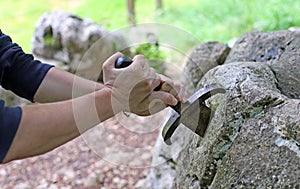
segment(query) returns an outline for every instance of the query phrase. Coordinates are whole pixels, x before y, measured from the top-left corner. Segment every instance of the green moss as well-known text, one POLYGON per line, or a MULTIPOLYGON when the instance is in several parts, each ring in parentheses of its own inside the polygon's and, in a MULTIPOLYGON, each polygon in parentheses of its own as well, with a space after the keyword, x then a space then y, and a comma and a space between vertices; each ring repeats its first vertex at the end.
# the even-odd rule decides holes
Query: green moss
POLYGON ((157 72, 158 73, 164 73, 165 69, 164 62, 165 64, 165 57, 164 52, 161 51, 159 47, 159 44, 144 43, 137 46, 134 50, 134 54, 143 54, 149 61, 149 65, 154 68, 157 72))
POLYGON ((43 39, 44 41, 44 45, 49 46, 54 46, 55 41, 52 34, 46 34, 43 39))

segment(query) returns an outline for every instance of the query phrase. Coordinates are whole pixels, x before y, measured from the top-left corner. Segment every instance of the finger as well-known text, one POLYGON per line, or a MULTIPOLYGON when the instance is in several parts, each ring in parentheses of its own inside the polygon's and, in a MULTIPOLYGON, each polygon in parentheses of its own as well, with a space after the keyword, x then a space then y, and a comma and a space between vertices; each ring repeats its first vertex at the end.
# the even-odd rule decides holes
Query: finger
POLYGON ((184 86, 182 85, 180 85, 180 89, 178 94, 176 98, 180 101, 184 103, 187 101, 188 95, 188 94, 184 86))
POLYGON ((144 75, 141 83, 147 84, 144 87, 146 91, 149 91, 147 92, 151 93, 161 84, 161 80, 159 76, 158 76, 153 68, 150 68, 144 75))
POLYGON ((164 75, 160 74, 158 74, 163 81, 171 83, 172 81, 173 80, 169 78, 164 75))
POLYGON ((151 91, 153 91, 158 87, 161 85, 161 79, 158 73, 157 75, 155 69, 151 68, 150 69, 149 73, 151 80, 151 91))
POLYGON ((163 82, 160 90, 162 91, 169 92, 173 89, 173 87, 170 83, 164 82, 163 82))
POLYGON ((171 94, 178 100, 179 100, 179 96, 178 95, 179 93, 179 89, 174 87, 168 92, 171 94))
POLYGON ((161 89, 161 91, 169 92, 170 93, 174 96, 179 100, 179 98, 177 98, 178 94, 179 94, 181 89, 181 85, 177 84, 173 84, 175 83, 171 80, 166 80, 168 81, 163 82, 161 89))
POLYGON ((160 91, 157 91, 152 93, 147 100, 151 101, 150 102, 149 105, 148 110, 150 114, 154 114, 162 110, 171 105, 171 106, 175 106, 177 103, 178 102, 175 97, 171 95, 168 93, 160 91))
POLYGON ((146 70, 150 67, 149 66, 147 62, 147 60, 144 55, 136 55, 133 59, 133 64, 132 62, 133 67, 135 65, 137 65, 141 68, 146 70))
POLYGON ((156 99, 152 100, 149 104, 148 113, 149 111, 150 115, 152 115, 166 108, 167 106, 162 100, 158 99, 156 99))
POLYGON ((102 67, 104 68, 102 69, 108 70, 106 69, 111 69, 115 67, 115 63, 117 59, 123 56, 124 55, 120 52, 118 52, 114 54, 107 59, 104 63, 102 67))
POLYGON ((178 100, 171 94, 166 92, 160 91, 155 91, 149 96, 149 100, 151 101, 157 99, 161 100, 165 105, 171 106, 175 106, 178 102, 178 100))
POLYGON ((161 91, 170 92, 175 96, 178 94, 178 89, 175 87, 177 87, 171 79, 163 75, 160 75, 162 82, 162 84, 161 91))

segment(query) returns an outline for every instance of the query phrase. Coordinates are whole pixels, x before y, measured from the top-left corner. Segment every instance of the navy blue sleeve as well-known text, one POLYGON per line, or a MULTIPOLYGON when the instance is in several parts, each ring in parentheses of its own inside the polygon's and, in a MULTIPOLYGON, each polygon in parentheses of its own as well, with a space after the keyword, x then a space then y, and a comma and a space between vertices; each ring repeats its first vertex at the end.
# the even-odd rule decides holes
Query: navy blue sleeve
POLYGON ((21 119, 22 112, 20 107, 5 107, 4 105, 4 101, 0 99, 0 162, 1 164, 6 155, 10 147, 16 133, 18 129, 19 123, 21 119))
POLYGON ((3 34, 0 29, 0 83, 3 88, 13 91, 16 94, 33 102, 33 97, 44 77, 47 72, 52 66, 47 64, 44 64, 37 60, 34 60, 32 55, 24 53, 22 49, 16 44, 12 42, 10 37, 3 34))
MULTIPOLYGON (((22 49, 17 44, 13 43, 10 37, 2 33, 0 29, 0 85, 4 88, 12 91, 16 94, 33 102, 33 97, 49 69, 53 66, 41 63, 40 61, 34 59, 32 55, 24 53, 22 49)), ((22 114, 22 109, 19 107, 6 107, 4 101, 0 99, 0 163, 2 162, 6 155, 9 149, 17 131, 19 126, 22 114)))

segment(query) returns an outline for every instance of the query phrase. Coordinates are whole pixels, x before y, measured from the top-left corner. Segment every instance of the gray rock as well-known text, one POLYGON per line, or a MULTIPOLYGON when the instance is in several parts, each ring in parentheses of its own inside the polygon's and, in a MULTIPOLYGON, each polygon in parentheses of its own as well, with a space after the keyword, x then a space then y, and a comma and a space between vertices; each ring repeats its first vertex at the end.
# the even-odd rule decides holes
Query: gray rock
MULTIPOLYGON (((176 158, 172 158, 174 169, 164 169, 166 164, 160 169, 156 167, 152 168, 147 180, 152 182, 152 188, 156 189, 165 188, 263 188, 299 188, 300 172, 300 102, 298 94, 299 84, 296 88, 296 81, 299 81, 296 72, 300 70, 299 59, 299 38, 297 33, 287 31, 271 32, 270 33, 254 32, 247 33, 238 40, 226 59, 226 64, 216 66, 200 77, 195 88, 198 89, 208 84, 219 83, 227 90, 226 94, 217 94, 205 102, 215 113, 211 120, 204 137, 195 136, 187 132, 180 132, 181 141, 176 148, 181 148, 176 158), (162 181, 160 175, 172 175, 173 183, 171 187, 164 187, 158 184, 162 181), (287 75, 297 78, 292 83, 287 75), (273 44, 277 44, 276 48, 272 48, 273 44), (284 84, 289 86, 282 86, 284 84)), ((161 157, 171 152, 162 147, 155 155, 161 157)))
POLYGON ((116 51, 125 49, 127 45, 122 36, 116 32, 109 32, 100 25, 97 24, 88 19, 81 18, 73 14, 62 11, 57 11, 50 13, 46 13, 40 17, 36 24, 34 35, 32 42, 32 50, 35 56, 58 61, 67 64, 71 72, 75 72, 79 75, 88 77, 92 74, 98 76, 102 68, 100 64, 101 64, 111 55, 116 51))
POLYGON ((299 85, 300 81, 300 49, 300 32, 296 33, 296 32, 292 33, 294 34, 290 41, 284 49, 284 51, 275 63, 271 64, 270 65, 275 74, 278 81, 278 87, 281 91, 284 94, 291 98, 296 98, 300 99, 300 89, 299 85))
POLYGON ((287 31, 280 31, 267 33, 259 31, 250 31, 241 36, 235 43, 226 59, 225 63, 238 62, 272 62, 276 61, 283 52, 283 50, 289 42, 293 36, 293 32, 287 31))
POLYGON ((185 147, 189 142, 195 135, 188 129, 181 125, 176 129, 176 130, 172 137, 173 145, 169 146, 164 143, 162 137, 159 136, 153 151, 153 156, 151 169, 149 174, 146 179, 143 189, 170 189, 176 179, 177 174, 176 173, 176 168, 180 151, 185 148, 185 147))
POLYGON ((182 153, 178 161, 176 181, 173 187, 192 188, 238 188, 243 187, 247 188, 251 187, 266 188, 274 186, 292 186, 296 187, 300 178, 299 170, 300 154, 299 144, 300 135, 299 131, 300 125, 300 113, 299 100, 286 98, 277 88, 275 76, 268 65, 251 62, 243 62, 239 63, 233 63, 217 67, 207 73, 198 85, 199 89, 203 85, 216 82, 221 84, 229 91, 221 97, 212 98, 207 104, 219 104, 205 136, 203 139, 195 139, 191 143, 182 153), (294 104, 293 108, 290 104, 294 104))
POLYGON ((204 75, 207 72, 211 69, 219 65, 223 64, 230 50, 230 48, 224 44, 223 43, 215 42, 208 42, 198 45, 191 53, 188 59, 181 78, 181 82, 185 84, 190 92, 191 93, 193 93, 197 84, 199 81, 204 75))
POLYGON ((299 130, 300 122, 300 115, 299 100, 291 99, 271 108, 267 111, 245 121, 231 147, 227 152, 217 170, 211 186, 213 188, 247 188, 251 187, 262 188, 300 188, 300 151, 299 147, 300 141, 300 134, 299 130))
POLYGON ((300 44, 300 32, 293 32, 286 30, 288 31, 263 32, 259 31, 255 31, 249 32, 240 37, 236 42, 234 46, 226 59, 225 63, 237 62, 246 61, 261 62, 265 62, 270 65, 275 73, 278 80, 278 86, 282 93, 292 98, 300 98, 300 89, 299 85, 300 81, 300 65, 300 50, 299 52, 300 44), (286 71, 282 72, 283 68, 286 71))

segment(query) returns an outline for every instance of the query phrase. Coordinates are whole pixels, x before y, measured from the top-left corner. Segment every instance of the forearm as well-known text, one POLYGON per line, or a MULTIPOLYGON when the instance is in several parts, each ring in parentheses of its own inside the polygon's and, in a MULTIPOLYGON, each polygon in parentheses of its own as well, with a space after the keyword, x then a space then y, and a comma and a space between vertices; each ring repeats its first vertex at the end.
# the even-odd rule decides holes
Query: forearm
POLYGON ((29 157, 47 152, 71 140, 92 127, 114 115, 111 104, 111 97, 110 90, 103 89, 93 93, 82 96, 75 99, 53 103, 49 103, 25 106, 22 109, 23 113, 19 128, 10 149, 3 162, 29 157))
POLYGON ((34 101, 43 103, 48 102, 55 102, 59 101, 66 100, 84 95, 102 89, 104 85, 96 82, 79 77, 75 75, 59 69, 54 67, 49 70, 38 89, 34 97, 34 101))

